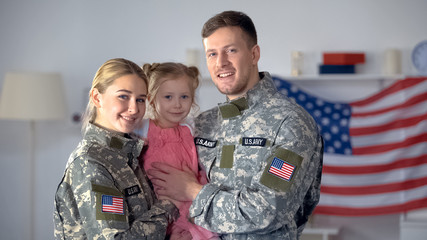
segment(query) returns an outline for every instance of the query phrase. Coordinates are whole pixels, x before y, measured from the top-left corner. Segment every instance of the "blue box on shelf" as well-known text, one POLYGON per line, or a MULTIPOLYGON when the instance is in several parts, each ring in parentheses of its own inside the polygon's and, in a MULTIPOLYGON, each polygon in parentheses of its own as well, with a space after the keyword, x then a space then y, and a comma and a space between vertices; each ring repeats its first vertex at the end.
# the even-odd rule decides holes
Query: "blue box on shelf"
POLYGON ((323 64, 319 65, 319 74, 354 74, 355 72, 355 65, 321 65, 323 64))

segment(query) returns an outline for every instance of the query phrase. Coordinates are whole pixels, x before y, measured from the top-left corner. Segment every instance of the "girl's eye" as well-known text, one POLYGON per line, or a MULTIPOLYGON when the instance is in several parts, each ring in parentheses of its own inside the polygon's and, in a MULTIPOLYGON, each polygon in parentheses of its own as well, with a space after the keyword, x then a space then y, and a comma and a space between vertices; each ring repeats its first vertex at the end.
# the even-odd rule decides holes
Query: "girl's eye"
POLYGON ((173 98, 172 97, 171 95, 167 95, 165 96, 164 97, 164 98, 169 99, 173 98))
POLYGON ((188 95, 184 95, 180 97, 183 99, 188 99, 190 97, 188 95))

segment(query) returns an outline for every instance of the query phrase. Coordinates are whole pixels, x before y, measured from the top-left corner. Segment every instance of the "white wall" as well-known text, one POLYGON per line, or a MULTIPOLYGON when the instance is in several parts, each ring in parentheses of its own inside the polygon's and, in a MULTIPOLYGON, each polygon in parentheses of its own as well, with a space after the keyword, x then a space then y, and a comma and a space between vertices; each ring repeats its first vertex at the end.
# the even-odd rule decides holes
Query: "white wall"
MULTIPOLYGON (((35 186, 36 226, 35 239, 53 239, 52 211, 54 194, 69 154, 80 139, 80 127, 71 122, 71 114, 82 111, 86 102, 85 93, 98 67, 109 58, 124 57, 141 64, 147 62, 178 61, 185 62, 186 48, 202 49, 200 33, 202 25, 208 18, 221 11, 230 9, 243 11, 253 18, 258 31, 261 54, 260 69, 269 71, 274 75, 286 76, 290 75, 290 52, 297 49, 305 53, 303 74, 315 75, 323 51, 343 50, 362 51, 366 53, 367 62, 357 70, 364 74, 381 74, 382 52, 387 48, 394 47, 402 50, 404 74, 416 74, 410 62, 410 51, 416 43, 427 38, 427 0, 361 0, 357 1, 337 0, 305 0, 301 1, 281 0, 260 1, 256 0, 212 1, 185 0, 181 1, 129 0, 125 1, 105 0, 78 0, 68 1, 46 0, 0 1, 0 87, 6 71, 56 71, 61 73, 65 82, 69 118, 63 122, 43 122, 36 125, 37 140, 35 162, 36 181, 35 186)), ((0 188, 2 199, 0 207, 0 239, 29 239, 29 215, 30 183, 28 166, 29 158, 29 123, 0 120, 0 188)), ((338 225, 344 226, 338 239, 399 239, 398 215, 367 218, 344 218, 322 217, 321 224, 338 225)), ((207 109, 223 99, 209 83, 204 83, 199 93, 199 103, 202 109, 207 109)), ((377 85, 364 81, 353 95, 344 97, 355 98, 377 90, 377 85)), ((202 73, 206 77, 208 72, 202 61, 202 73)), ((314 83, 304 87, 311 88, 322 87, 314 83)), ((347 84, 340 84, 341 90, 348 91, 347 84)), ((323 85, 322 91, 328 91, 328 85, 323 85)))

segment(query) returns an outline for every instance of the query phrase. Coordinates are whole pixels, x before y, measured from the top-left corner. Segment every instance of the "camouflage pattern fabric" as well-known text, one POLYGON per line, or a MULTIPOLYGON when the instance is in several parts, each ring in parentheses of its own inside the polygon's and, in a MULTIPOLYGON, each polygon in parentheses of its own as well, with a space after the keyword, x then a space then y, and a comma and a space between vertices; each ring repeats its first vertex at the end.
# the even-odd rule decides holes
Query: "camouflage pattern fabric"
POLYGON ((178 209, 169 201, 161 201, 157 200, 150 184, 145 175, 139 167, 137 157, 140 153, 143 145, 143 141, 132 136, 125 136, 105 130, 90 123, 82 140, 69 158, 63 178, 58 187, 55 198, 54 220, 55 230, 55 239, 165 239, 167 225, 178 217, 178 209))
POLYGON ((280 239, 285 240, 298 239, 310 215, 319 201, 321 175, 323 156, 323 140, 312 117, 302 108, 277 91, 269 73, 260 73, 261 81, 242 98, 224 103, 199 115, 196 120, 195 139, 201 164, 206 170, 209 183, 203 187, 190 208, 190 215, 198 225, 220 234, 222 239, 280 239))

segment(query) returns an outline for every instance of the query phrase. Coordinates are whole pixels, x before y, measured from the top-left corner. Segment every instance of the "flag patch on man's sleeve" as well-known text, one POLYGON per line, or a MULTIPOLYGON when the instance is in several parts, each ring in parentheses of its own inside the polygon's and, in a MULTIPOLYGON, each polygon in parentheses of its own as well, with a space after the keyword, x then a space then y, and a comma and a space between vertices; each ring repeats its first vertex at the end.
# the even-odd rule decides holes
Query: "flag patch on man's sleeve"
POLYGON ((117 197, 109 195, 102 195, 102 212, 112 213, 117 214, 123 215, 124 213, 123 197, 117 197))
POLYGON ((272 162, 268 171, 270 173, 274 175, 287 181, 290 181, 294 172, 295 168, 296 167, 292 165, 276 157, 275 157, 272 162))

